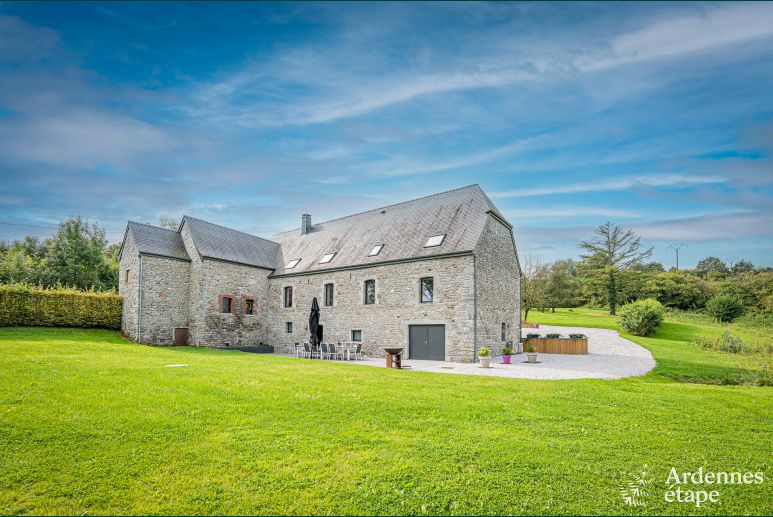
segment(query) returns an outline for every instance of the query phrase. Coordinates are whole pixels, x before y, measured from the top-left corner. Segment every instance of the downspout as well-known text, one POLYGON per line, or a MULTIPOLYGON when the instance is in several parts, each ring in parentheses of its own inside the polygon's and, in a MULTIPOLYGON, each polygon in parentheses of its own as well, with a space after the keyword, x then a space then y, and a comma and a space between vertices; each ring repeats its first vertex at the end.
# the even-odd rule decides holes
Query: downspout
POLYGON ((143 309, 142 310, 143 292, 143 265, 142 256, 140 253, 139 258, 139 277, 138 281, 139 285, 138 300, 138 310, 137 333, 137 342, 140 343, 142 342, 141 337, 141 328, 143 309))
POLYGON ((519 266, 519 290, 518 315, 517 342, 517 350, 519 354, 523 352, 521 343, 522 329, 522 284, 523 276, 521 272, 519 266))
POLYGON ((473 270, 474 284, 473 288, 474 304, 474 319, 473 323, 474 343, 474 351, 472 361, 473 363, 477 362, 478 343, 477 328, 478 313, 477 300, 477 287, 478 283, 477 274, 476 257, 473 253, 473 270))

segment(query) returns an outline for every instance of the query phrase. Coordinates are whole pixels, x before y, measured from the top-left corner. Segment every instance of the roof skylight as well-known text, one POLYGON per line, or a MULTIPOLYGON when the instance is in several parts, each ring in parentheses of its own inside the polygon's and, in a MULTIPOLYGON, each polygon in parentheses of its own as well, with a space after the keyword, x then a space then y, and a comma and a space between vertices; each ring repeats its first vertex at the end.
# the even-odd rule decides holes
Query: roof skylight
POLYGON ((446 235, 444 234, 439 234, 441 235, 437 235, 429 237, 424 247, 426 248, 429 247, 433 247, 440 246, 443 242, 446 235))
POLYGON ((336 254, 336 252, 332 252, 332 253, 325 254, 320 260, 319 262, 320 264, 329 263, 333 259, 336 254))
POLYGON ((302 259, 294 259, 287 263, 286 268, 287 269, 291 269, 295 267, 301 260, 302 259))
POLYGON ((377 256, 380 252, 384 246, 384 244, 380 244, 373 247, 368 256, 377 256))

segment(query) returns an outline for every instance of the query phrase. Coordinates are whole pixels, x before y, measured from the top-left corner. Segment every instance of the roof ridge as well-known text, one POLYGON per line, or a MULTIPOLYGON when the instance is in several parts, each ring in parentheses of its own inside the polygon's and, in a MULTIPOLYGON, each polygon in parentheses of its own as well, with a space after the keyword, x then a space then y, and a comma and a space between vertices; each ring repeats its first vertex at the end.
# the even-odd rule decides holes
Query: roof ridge
POLYGON ((149 223, 145 223, 129 220, 127 224, 134 224, 151 228, 164 230, 170 232, 176 233, 179 234, 178 230, 173 230, 159 226, 150 224, 149 223))
POLYGON ((187 218, 190 219, 208 224, 221 228, 232 231, 251 237, 264 241, 268 243, 279 245, 277 242, 252 234, 236 229, 215 223, 191 216, 183 215, 183 220, 187 218))
MULTIPOLYGON (((408 200, 368 210, 358 212, 344 216, 319 222, 314 224, 325 224, 338 221, 352 217, 376 211, 383 210, 433 197, 473 187, 477 187, 482 191, 478 183, 468 185, 431 194, 408 200)), ((300 230, 300 227, 298 227, 275 233, 274 235, 281 235, 300 230)))

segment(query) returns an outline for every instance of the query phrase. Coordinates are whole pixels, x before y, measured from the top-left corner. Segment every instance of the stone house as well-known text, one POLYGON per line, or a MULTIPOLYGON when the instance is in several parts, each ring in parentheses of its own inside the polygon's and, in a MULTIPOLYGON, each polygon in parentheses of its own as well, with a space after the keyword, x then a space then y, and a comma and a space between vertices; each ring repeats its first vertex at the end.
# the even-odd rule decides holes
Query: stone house
POLYGON ((361 341, 366 355, 381 356, 383 346, 405 346, 408 358, 475 362, 478 348, 487 345, 497 354, 504 342, 517 342, 520 334, 520 269, 512 228, 478 185, 474 185, 316 224, 304 213, 301 228, 279 233, 269 240, 187 216, 176 231, 129 221, 119 257, 120 267, 119 292, 124 298, 122 332, 136 342, 163 345, 224 346, 273 345, 277 352, 291 352, 294 343, 309 340, 308 319, 313 297, 318 299, 324 341, 361 341))

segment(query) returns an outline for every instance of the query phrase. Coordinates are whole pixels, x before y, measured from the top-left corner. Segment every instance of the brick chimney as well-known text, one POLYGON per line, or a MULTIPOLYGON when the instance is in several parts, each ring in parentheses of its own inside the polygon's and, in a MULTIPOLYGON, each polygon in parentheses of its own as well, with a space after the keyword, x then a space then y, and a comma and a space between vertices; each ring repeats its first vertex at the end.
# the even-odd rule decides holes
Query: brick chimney
POLYGON ((306 234, 310 232, 312 227, 311 216, 310 214, 303 214, 302 217, 301 233, 302 235, 306 234))

